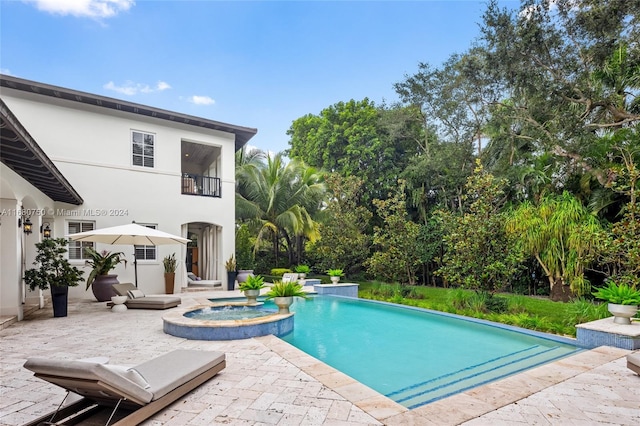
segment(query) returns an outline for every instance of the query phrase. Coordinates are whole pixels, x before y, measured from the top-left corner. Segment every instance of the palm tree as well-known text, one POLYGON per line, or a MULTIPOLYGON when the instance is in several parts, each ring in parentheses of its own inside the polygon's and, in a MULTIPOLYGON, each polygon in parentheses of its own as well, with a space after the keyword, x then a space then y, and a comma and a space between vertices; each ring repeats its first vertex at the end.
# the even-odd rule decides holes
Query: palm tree
POLYGON ((317 224, 312 217, 319 209, 325 193, 325 187, 321 176, 316 170, 299 161, 285 162, 281 152, 272 156, 267 154, 266 162, 256 161, 246 162, 237 168, 236 175, 238 182, 238 190, 236 194, 236 211, 238 219, 253 222, 257 227, 256 251, 261 241, 270 240, 276 262, 282 245, 287 249, 290 264, 295 262, 295 246, 299 247, 299 255, 301 251, 302 239, 307 238, 313 241, 318 237, 317 224))

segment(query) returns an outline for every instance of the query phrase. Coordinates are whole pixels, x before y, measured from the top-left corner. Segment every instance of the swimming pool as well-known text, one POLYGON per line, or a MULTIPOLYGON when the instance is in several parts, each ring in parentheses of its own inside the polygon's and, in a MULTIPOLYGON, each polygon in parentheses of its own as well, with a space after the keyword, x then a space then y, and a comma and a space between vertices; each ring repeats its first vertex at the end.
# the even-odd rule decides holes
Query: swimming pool
POLYGON ((317 296, 308 300, 296 299, 290 310, 296 314, 293 332, 280 338, 408 408, 414 408, 445 397, 575 353, 581 349, 572 344, 570 339, 540 337, 446 314, 441 314, 419 309, 363 300, 324 296, 317 296))

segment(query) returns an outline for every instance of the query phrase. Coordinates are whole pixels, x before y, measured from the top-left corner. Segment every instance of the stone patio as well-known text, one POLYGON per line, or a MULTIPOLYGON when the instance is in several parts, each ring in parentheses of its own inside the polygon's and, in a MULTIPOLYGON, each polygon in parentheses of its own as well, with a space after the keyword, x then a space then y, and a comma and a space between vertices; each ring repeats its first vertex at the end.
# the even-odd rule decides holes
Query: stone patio
MULTIPOLYGON (((12 323, 9 319, 0 331, 0 425, 20 425, 55 409, 65 394, 62 389, 35 378, 21 366, 29 356, 48 356, 64 359, 107 356, 113 364, 136 364, 177 348, 225 351, 228 366, 216 377, 144 423, 148 425, 209 425, 213 424, 256 425, 278 424, 283 425, 458 425, 514 425, 521 424, 640 425, 640 378, 626 368, 624 356, 631 351, 608 347, 600 347, 409 411, 400 405, 273 336, 233 341, 194 341, 170 336, 162 332, 162 311, 130 310, 123 313, 112 313, 103 302, 75 301, 69 305, 69 317, 54 319, 50 307, 32 312, 25 321, 12 323)), ((195 306, 221 294, 240 295, 219 291, 181 294, 184 306, 195 306)))

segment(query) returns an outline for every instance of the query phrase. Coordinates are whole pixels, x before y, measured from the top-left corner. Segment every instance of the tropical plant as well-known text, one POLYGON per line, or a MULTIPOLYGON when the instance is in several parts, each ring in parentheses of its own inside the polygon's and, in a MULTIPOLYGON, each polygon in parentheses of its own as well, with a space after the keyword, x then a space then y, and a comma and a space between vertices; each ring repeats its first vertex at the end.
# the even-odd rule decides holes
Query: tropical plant
POLYGON ((244 282, 240 283, 239 288, 241 291, 252 290, 259 290, 265 287, 264 282, 264 278, 260 275, 249 275, 244 282))
POLYGON ((299 297, 304 299, 308 299, 309 297, 303 289, 303 286, 296 282, 289 282, 275 281, 274 284, 266 295, 266 300, 272 299, 276 297, 299 297))
POLYGON ((24 279, 25 283, 32 291, 37 288, 45 290, 51 287, 73 286, 77 286, 82 279, 84 272, 71 265, 64 255, 67 251, 66 246, 69 242, 63 238, 56 239, 47 239, 35 244, 37 250, 37 254, 33 264, 38 267, 25 271, 24 279))
POLYGON ((253 245, 251 241, 251 234, 247 224, 241 224, 236 231, 236 252, 237 266, 239 270, 253 270, 254 268, 253 245))
POLYGON ((98 252, 94 249, 90 247, 85 247, 85 253, 91 258, 85 261, 85 265, 91 267, 92 269, 87 279, 86 289, 88 290, 98 276, 107 274, 112 270, 120 263, 124 263, 126 268, 127 260, 123 257, 125 256, 123 252, 112 253, 108 251, 104 250, 102 252, 98 252))
POLYGON ((232 254, 229 259, 225 262, 225 267, 228 272, 235 272, 236 270, 236 263, 234 255, 232 254))
POLYGON ((545 195, 537 206, 527 201, 514 210, 506 221, 506 231, 514 239, 517 250, 521 250, 524 255, 534 257, 540 265, 549 281, 551 297, 554 301, 567 301, 572 295, 579 296, 590 293, 590 284, 584 276, 584 271, 597 251, 601 240, 597 237, 602 233, 602 228, 598 220, 571 193, 565 192, 561 195, 545 195))
POLYGON ((297 265, 295 268, 295 272, 300 273, 306 274, 310 272, 310 267, 307 265, 297 265))
POLYGON ((344 276, 344 273, 342 269, 329 269, 325 272, 331 277, 340 277, 344 276))
POLYGON ((317 224, 312 217, 320 208, 325 192, 322 175, 312 168, 299 161, 285 162, 282 152, 272 156, 267 156, 266 163, 252 162, 244 164, 235 171, 238 184, 236 196, 236 212, 239 219, 249 221, 256 226, 258 230, 254 248, 255 253, 263 241, 271 243, 276 265, 282 248, 286 249, 290 264, 296 262, 302 253, 303 238, 312 241, 318 238, 317 224))
POLYGON ((606 286, 598 289, 597 291, 593 293, 593 296, 597 298, 613 304, 628 305, 640 305, 640 291, 634 287, 623 283, 618 284, 613 280, 609 279, 606 286))
POLYGON ((177 268, 177 261, 175 257, 175 253, 172 253, 171 255, 164 257, 163 261, 164 271, 166 273, 175 273, 175 272, 177 268))

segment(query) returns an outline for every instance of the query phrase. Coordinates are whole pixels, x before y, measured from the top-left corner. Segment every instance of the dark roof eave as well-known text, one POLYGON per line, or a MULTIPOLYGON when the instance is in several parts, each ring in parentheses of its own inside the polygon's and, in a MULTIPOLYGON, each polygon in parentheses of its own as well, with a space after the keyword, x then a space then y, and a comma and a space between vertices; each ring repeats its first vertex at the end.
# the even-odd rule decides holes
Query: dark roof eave
POLYGON ((0 137, 0 159, 10 168, 53 200, 76 205, 83 205, 83 199, 48 157, 0 97, 0 128, 3 133, 0 137), (10 131, 17 137, 13 140, 5 139, 5 133, 10 131))
POLYGON ((51 97, 112 109, 184 124, 231 133, 235 134, 235 151, 239 150, 257 133, 257 129, 239 126, 166 110, 126 101, 65 88, 0 74, 0 86, 51 97))

